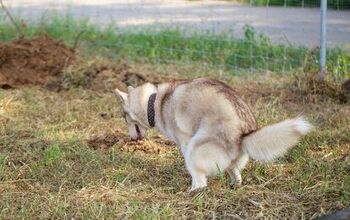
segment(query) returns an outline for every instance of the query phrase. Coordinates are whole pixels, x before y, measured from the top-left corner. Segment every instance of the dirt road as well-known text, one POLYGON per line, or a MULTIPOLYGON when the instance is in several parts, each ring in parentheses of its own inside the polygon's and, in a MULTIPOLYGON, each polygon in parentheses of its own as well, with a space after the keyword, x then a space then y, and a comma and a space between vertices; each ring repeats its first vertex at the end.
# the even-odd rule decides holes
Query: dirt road
MULTIPOLYGON (((242 35, 242 27, 246 24, 253 26, 259 33, 263 33, 270 37, 275 43, 289 43, 311 47, 319 45, 319 9, 314 8, 252 7, 248 5, 241 5, 219 1, 194 1, 172 0, 93 0, 86 1, 82 0, 69 1, 65 0, 54 1, 52 0, 13 0, 7 2, 13 12, 26 18, 35 19, 41 18, 43 13, 48 14, 51 10, 55 10, 59 13, 71 12, 75 18, 88 17, 92 22, 103 25, 110 24, 112 20, 117 26, 124 28, 136 28, 148 26, 153 26, 180 27, 189 30, 211 30, 217 33, 229 31, 238 36, 242 35)), ((328 46, 342 46, 350 44, 350 11, 342 11, 328 10, 328 46)))

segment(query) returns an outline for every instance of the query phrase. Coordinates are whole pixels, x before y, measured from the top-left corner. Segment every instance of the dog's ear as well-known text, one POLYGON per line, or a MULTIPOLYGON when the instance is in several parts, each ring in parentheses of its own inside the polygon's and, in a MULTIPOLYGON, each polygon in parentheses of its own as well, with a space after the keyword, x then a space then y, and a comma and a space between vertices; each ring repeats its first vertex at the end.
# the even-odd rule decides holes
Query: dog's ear
POLYGON ((128 98, 128 94, 119 90, 120 89, 115 89, 115 93, 119 98, 121 103, 123 104, 127 103, 128 98))

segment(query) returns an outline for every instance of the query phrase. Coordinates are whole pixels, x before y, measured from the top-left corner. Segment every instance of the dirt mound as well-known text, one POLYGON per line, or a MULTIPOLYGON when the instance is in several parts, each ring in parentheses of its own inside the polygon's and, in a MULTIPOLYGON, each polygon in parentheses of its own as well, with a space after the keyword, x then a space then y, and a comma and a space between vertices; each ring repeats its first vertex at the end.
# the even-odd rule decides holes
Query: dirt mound
POLYGON ((172 80, 171 78, 157 74, 136 70, 125 63, 120 61, 113 61, 96 57, 89 60, 82 58, 74 57, 74 50, 65 46, 62 42, 53 39, 44 35, 28 39, 22 38, 11 42, 0 44, 0 89, 9 89, 16 86, 29 84, 32 85, 40 85, 49 90, 58 92, 62 90, 67 90, 74 87, 80 87, 96 91, 107 92, 111 92, 117 87, 123 89, 130 85, 137 86, 146 82, 158 83, 172 80))
POLYGON ((126 145, 121 146, 121 150, 127 152, 139 152, 149 154, 160 154, 164 153, 169 150, 171 146, 175 146, 176 145, 171 142, 163 139, 159 137, 153 137, 150 139, 144 139, 140 141, 130 141, 125 144, 126 145))
POLYGON ((129 152, 138 152, 150 154, 161 154, 169 150, 171 146, 176 146, 172 142, 165 140, 160 137, 152 137, 151 140, 134 141, 130 141, 128 136, 120 132, 116 132, 112 134, 107 132, 102 132, 91 136, 91 137, 87 142, 88 146, 95 150, 103 149, 107 149, 115 145, 119 146, 122 151, 129 152))
POLYGON ((292 79, 291 84, 295 86, 295 88, 305 93, 305 94, 323 97, 327 97, 332 99, 340 103, 348 103, 350 100, 350 94, 349 89, 350 81, 348 82, 346 81, 342 84, 336 81, 331 78, 321 79, 317 72, 310 72, 308 73, 301 73, 295 74, 292 79))
POLYGON ((17 85, 31 84, 36 85, 43 85, 53 78, 57 77, 61 73, 63 68, 69 64, 74 55, 73 49, 66 47, 62 42, 54 40, 45 35, 27 39, 23 38, 7 43, 0 44, 0 88, 10 88, 17 85))

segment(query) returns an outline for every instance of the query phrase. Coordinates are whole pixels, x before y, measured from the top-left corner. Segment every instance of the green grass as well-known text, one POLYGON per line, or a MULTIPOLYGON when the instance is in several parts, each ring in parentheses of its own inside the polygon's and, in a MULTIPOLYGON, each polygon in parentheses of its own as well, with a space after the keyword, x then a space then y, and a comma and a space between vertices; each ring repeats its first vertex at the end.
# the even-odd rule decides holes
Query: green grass
MULTIPOLYGON (((266 72, 285 73, 304 68, 308 71, 318 71, 319 50, 306 48, 301 46, 272 44, 266 36, 258 35, 252 27, 245 26, 243 38, 237 38, 228 33, 224 33, 219 35, 209 32, 204 33, 190 32, 178 29, 174 30, 165 29, 156 31, 152 29, 147 29, 135 32, 116 29, 111 25, 105 28, 99 28, 93 25, 87 20, 76 21, 69 15, 61 17, 56 15, 52 15, 34 24, 27 24, 23 31, 27 37, 43 34, 47 34, 57 39, 61 39, 69 45, 73 45, 79 33, 84 31, 79 41, 84 54, 100 54, 104 56, 132 60, 144 60, 155 63, 172 63, 182 65, 197 63, 204 66, 228 70, 252 72, 266 72)), ((330 74, 335 78, 344 78, 349 77, 350 67, 350 54, 339 48, 328 49, 328 56, 327 67, 330 74)), ((15 38, 16 32, 10 24, 0 21, 0 40, 7 41, 15 38)))
MULTIPOLYGON (((350 108, 326 97, 301 94, 291 90, 288 77, 272 76, 268 79, 262 77, 254 78, 235 77, 227 82, 236 88, 257 114, 258 121, 261 126, 276 122, 297 114, 301 109, 305 109, 305 113, 316 126, 317 130, 306 137, 282 159, 273 164, 250 163, 243 173, 244 186, 232 190, 228 185, 228 178, 223 175, 210 179, 207 191, 194 197, 187 194, 190 183, 190 177, 187 172, 181 154, 177 148, 173 148, 160 155, 151 154, 129 153, 121 151, 121 145, 117 144, 109 148, 94 149, 89 147, 87 140, 93 135, 103 132, 112 133, 122 131, 120 138, 127 138, 127 129, 119 113, 109 118, 101 118, 100 112, 114 113, 119 111, 118 101, 113 94, 79 88, 57 93, 38 89, 34 87, 11 90, 1 90, 0 95, 0 158, 0 218, 13 219, 52 218, 63 219, 110 219, 114 218, 147 219, 210 218, 214 215, 218 218, 227 218, 234 216, 251 219, 259 218, 259 216, 295 219, 315 217, 328 212, 350 206, 350 179, 348 173, 348 156, 350 152, 349 119, 350 108)), ((173 66, 180 73, 179 77, 189 77, 187 72, 173 66)), ((195 74, 204 74, 201 70, 190 70, 195 74)), ((151 65, 146 68, 155 70, 160 67, 151 65)), ((213 76, 215 72, 206 73, 213 76)), ((154 143, 151 136, 150 143, 154 143)))

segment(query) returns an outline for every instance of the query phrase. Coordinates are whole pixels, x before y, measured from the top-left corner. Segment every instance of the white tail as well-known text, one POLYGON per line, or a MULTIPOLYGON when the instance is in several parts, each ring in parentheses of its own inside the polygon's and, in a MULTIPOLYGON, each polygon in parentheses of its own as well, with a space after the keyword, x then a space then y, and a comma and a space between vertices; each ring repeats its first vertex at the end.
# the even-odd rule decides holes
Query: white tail
POLYGON ((284 155, 287 151, 289 149, 295 145, 299 140, 303 136, 307 133, 312 129, 312 125, 302 117, 298 117, 293 119, 289 119, 275 124, 264 127, 243 138, 242 144, 243 148, 249 155, 252 158, 259 161, 270 161, 284 155))

